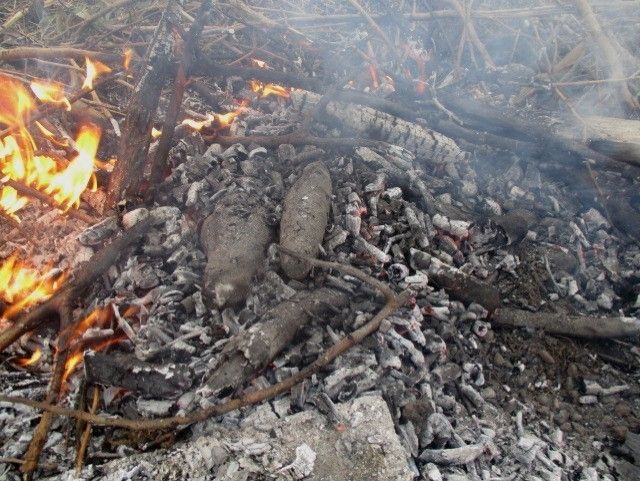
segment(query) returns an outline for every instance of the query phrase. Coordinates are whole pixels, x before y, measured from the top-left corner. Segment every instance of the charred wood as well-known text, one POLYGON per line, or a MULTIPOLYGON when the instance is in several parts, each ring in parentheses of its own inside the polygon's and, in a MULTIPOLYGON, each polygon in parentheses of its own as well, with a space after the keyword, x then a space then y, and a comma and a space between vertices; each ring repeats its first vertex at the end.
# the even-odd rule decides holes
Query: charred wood
POLYGON ((618 338, 637 337, 640 333, 640 321, 634 318, 583 316, 569 316, 565 314, 553 313, 532 312, 509 308, 499 308, 493 313, 492 322, 498 326, 507 327, 518 327, 544 330, 547 333, 564 335, 573 337, 594 338, 618 338))
POLYGON ((188 368, 170 363, 161 365, 156 365, 138 360, 134 355, 114 352, 105 353, 101 352, 92 352, 84 357, 84 363, 87 382, 109 386, 120 387, 150 398, 174 398, 186 392, 192 386, 193 378, 188 368))
MULTIPOLYGON (((416 153, 417 157, 428 163, 462 162, 467 157, 453 140, 437 132, 373 109, 348 103, 329 102, 326 108, 327 114, 338 119, 347 127, 361 134, 393 144, 402 146, 416 153)), ((295 91, 291 95, 294 107, 302 113, 308 114, 320 100, 320 96, 311 92, 295 91)))

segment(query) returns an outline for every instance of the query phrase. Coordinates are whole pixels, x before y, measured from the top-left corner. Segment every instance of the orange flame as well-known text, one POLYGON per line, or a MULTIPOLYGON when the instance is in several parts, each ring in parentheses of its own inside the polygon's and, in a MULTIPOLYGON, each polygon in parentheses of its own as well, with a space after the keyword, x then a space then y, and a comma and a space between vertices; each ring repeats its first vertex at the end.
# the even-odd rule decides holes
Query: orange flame
POLYGON ((272 95, 287 98, 290 96, 290 90, 282 86, 276 84, 270 83, 265 84, 257 80, 251 80, 249 83, 251 90, 257 94, 258 94, 259 98, 263 98, 272 95))
MULTIPOLYGON (((14 180, 47 193, 66 210, 79 204, 80 194, 89 187, 95 189, 96 183, 94 173, 97 163, 95 157, 100 139, 100 129, 92 123, 81 127, 76 142, 78 153, 69 163, 56 161, 53 157, 42 155, 35 155, 36 144, 25 126, 34 105, 32 98, 22 84, 8 78, 0 76, 0 123, 16 128, 17 132, 0 139, 0 178, 14 180)), ((17 211, 25 205, 25 201, 17 196, 16 192, 8 187, 4 187, 0 192, 0 208, 14 219, 17 211)), ((54 139, 54 135, 40 124, 38 127, 46 137, 54 139)))
POLYGON ((99 76, 106 73, 110 73, 112 69, 106 65, 96 60, 92 61, 87 57, 85 57, 86 67, 86 77, 82 87, 83 90, 93 90, 93 83, 97 78, 99 76))
POLYGON ((16 363, 22 367, 26 367, 35 364, 41 359, 42 355, 42 350, 38 347, 31 355, 30 357, 26 358, 22 358, 17 360, 16 363))
POLYGON ((241 104, 236 110, 225 114, 208 114, 206 119, 202 120, 196 120, 191 118, 187 118, 182 121, 181 124, 189 127, 197 131, 199 131, 206 127, 210 127, 216 121, 219 128, 223 128, 232 124, 236 117, 238 117, 246 108, 244 104, 241 104))
POLYGON ((49 268, 43 273, 18 260, 17 256, 14 254, 3 262, 0 266, 0 298, 10 305, 2 315, 2 319, 8 319, 21 310, 48 298, 53 294, 66 277, 49 268))
POLYGON ((133 54, 133 50, 130 48, 126 48, 123 53, 123 66, 124 70, 128 71, 130 67, 132 59, 133 54))
MULTIPOLYGON (((111 306, 101 308, 97 308, 75 326, 72 339, 80 339, 89 328, 98 326, 103 327, 108 326, 113 317, 113 311, 111 306)), ((65 370, 63 376, 63 382, 66 381, 83 359, 84 349, 77 349, 69 356, 65 364, 65 370)), ((126 339, 126 336, 119 335, 103 341, 90 348, 95 351, 100 351, 113 344, 118 343, 126 339)))
POLYGON ((71 110, 71 104, 64 94, 64 87, 61 83, 42 80, 35 80, 30 83, 30 87, 35 96, 41 101, 45 103, 50 103, 63 106, 67 112, 71 110))

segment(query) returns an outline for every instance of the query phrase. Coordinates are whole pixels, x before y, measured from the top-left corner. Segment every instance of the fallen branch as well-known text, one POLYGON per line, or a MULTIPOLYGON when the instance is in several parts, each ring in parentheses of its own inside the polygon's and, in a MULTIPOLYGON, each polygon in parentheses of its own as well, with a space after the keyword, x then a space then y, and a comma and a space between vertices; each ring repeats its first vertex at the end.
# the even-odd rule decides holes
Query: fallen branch
POLYGON ((491 321, 495 325, 506 327, 518 327, 544 330, 546 333, 586 338, 603 339, 634 337, 640 335, 640 320, 635 318, 582 316, 568 316, 564 314, 552 313, 532 312, 510 308, 499 308, 494 311, 491 321))
MULTIPOLYGON (((261 402, 288 391, 294 386, 317 372, 336 358, 371 334, 377 331, 382 321, 406 303, 410 295, 408 290, 398 295, 387 285, 351 266, 337 263, 306 258, 305 261, 314 266, 329 269, 334 269, 357 278, 382 292, 386 299, 386 304, 369 322, 339 340, 310 365, 281 382, 264 389, 247 393, 240 397, 223 403, 196 411, 188 415, 154 419, 139 419, 133 420, 122 418, 101 416, 74 409, 64 408, 46 403, 19 397, 8 396, 0 394, 0 402, 5 402, 24 405, 56 414, 82 420, 93 425, 117 427, 138 431, 171 429, 183 425, 187 425, 206 420, 246 406, 261 402)), ((290 255, 297 256, 297 253, 280 249, 290 255)))

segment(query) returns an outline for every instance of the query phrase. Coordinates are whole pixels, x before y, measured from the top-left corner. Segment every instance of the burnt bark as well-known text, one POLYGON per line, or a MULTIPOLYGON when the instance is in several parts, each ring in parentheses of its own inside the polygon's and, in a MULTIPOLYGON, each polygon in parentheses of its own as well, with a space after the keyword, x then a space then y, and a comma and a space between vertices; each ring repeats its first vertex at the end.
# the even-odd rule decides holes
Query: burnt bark
MULTIPOLYGON (((322 161, 316 161, 305 167, 299 178, 293 185, 285 197, 280 229, 280 242, 282 246, 306 257, 316 257, 323 239, 328 220, 332 191, 331 180, 329 172, 322 161)), ((281 260, 281 266, 288 277, 299 280, 305 278, 311 267, 298 259, 283 254, 281 260)))
POLYGON ((113 206, 125 195, 130 196, 137 195, 143 178, 143 171, 149 148, 154 116, 157 109, 162 89, 171 70, 171 60, 173 48, 172 31, 172 25, 175 21, 176 9, 174 2, 169 1, 156 30, 147 57, 147 64, 126 107, 127 114, 122 130, 122 134, 118 150, 118 160, 110 178, 107 196, 107 204, 113 206))

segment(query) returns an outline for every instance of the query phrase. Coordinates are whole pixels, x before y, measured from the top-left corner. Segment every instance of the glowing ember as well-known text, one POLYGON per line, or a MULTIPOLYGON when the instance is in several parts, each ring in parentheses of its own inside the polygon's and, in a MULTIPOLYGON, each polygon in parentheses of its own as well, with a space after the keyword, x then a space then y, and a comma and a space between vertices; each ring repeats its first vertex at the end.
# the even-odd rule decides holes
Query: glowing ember
POLYGON ((50 103, 63 106, 67 111, 71 111, 71 104, 64 94, 64 87, 61 83, 41 80, 35 80, 30 83, 30 87, 35 96, 41 101, 45 103, 50 103))
POLYGON ((2 313, 2 319, 8 319, 21 310, 48 298, 53 294, 66 277, 53 269, 48 269, 43 273, 18 260, 17 256, 13 255, 0 264, 0 299, 11 305, 2 313))
POLYGON ((123 53, 123 66, 124 70, 129 70, 130 67, 133 54, 133 50, 130 48, 126 48, 123 53))
POLYGON ((21 366, 24 367, 30 366, 37 363, 41 358, 42 356, 42 350, 38 348, 32 354, 29 358, 22 358, 17 360, 16 363, 21 366))
POLYGON ((93 90, 93 83, 96 79, 99 76, 106 73, 110 73, 112 69, 106 65, 98 61, 93 61, 88 58, 85 58, 86 64, 86 77, 82 87, 83 90, 93 90))
POLYGON ((276 84, 270 83, 265 84, 257 80, 251 80, 249 83, 251 90, 257 94, 261 98, 273 95, 285 98, 288 98, 290 95, 289 90, 286 88, 276 84))

